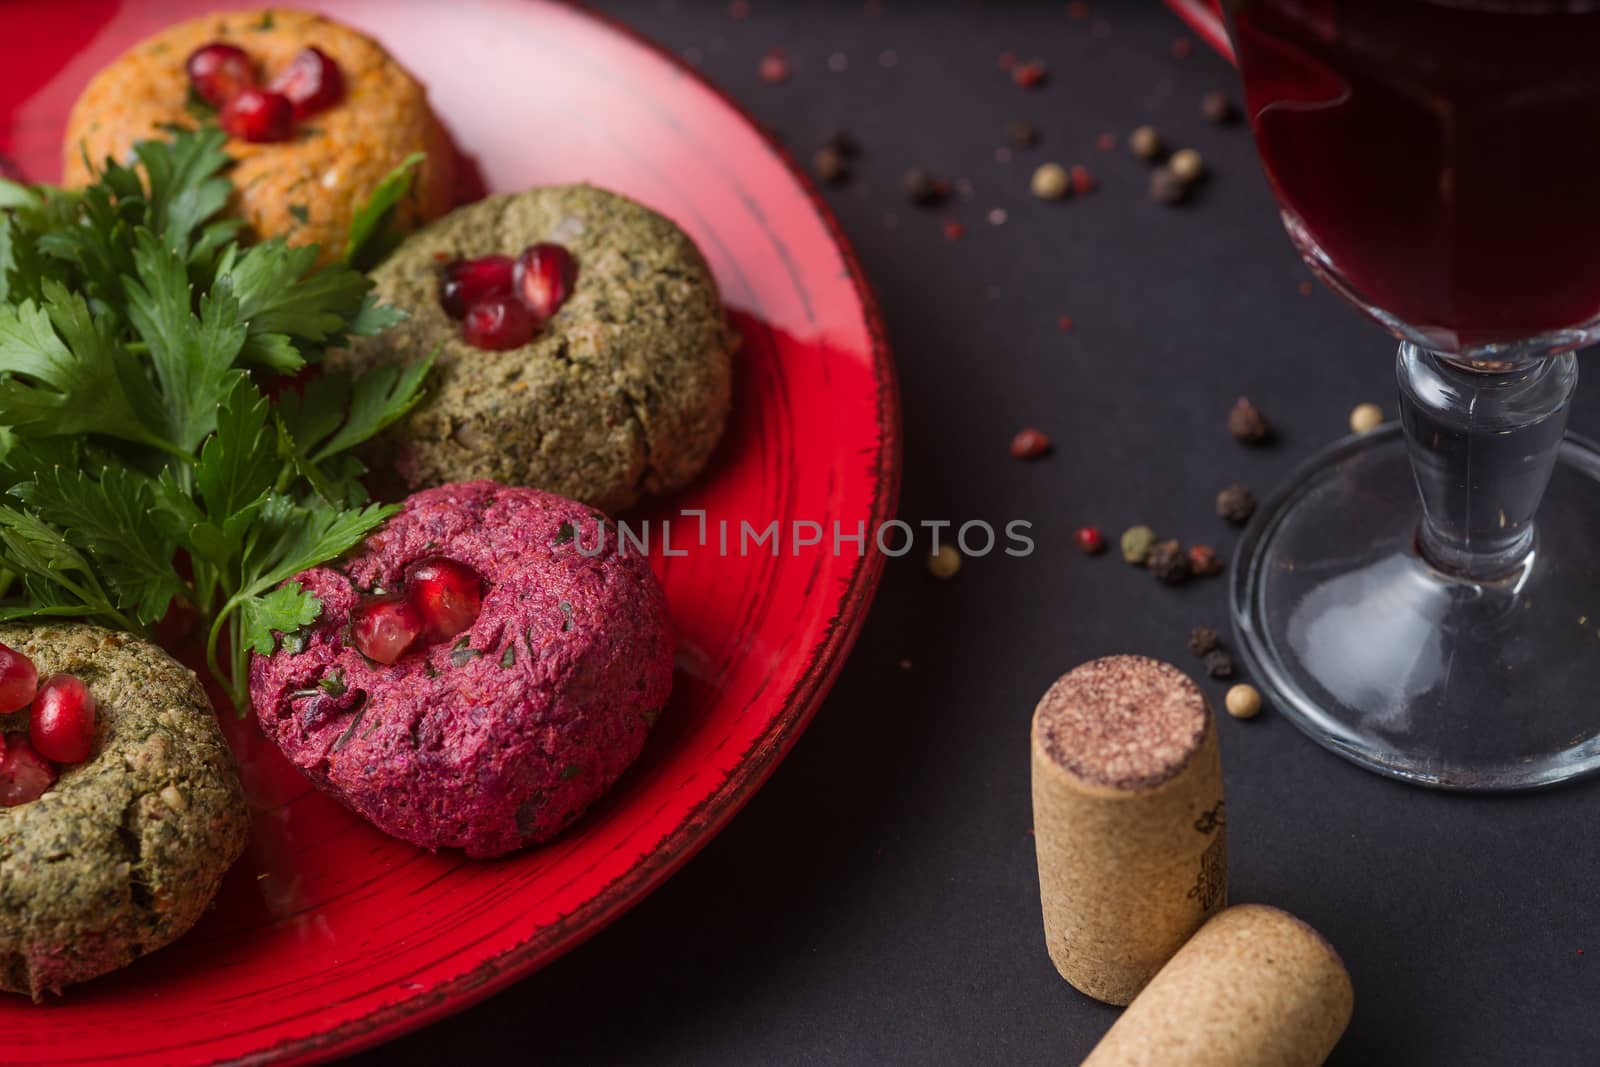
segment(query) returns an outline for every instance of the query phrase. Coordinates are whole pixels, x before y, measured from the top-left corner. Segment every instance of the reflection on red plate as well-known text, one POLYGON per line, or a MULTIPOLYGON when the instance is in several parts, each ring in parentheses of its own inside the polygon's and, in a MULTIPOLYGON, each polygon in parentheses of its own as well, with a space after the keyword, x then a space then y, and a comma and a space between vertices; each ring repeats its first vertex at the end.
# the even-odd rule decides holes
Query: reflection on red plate
MULTIPOLYGON (((0 997, 6 1064, 256 1062, 320 1058, 383 1039, 464 1006, 559 956, 636 902, 702 845, 762 782, 795 739, 831 682, 870 601, 882 560, 845 545, 738 556, 739 525, 810 520, 849 534, 891 516, 898 484, 898 409, 893 373, 872 301, 832 221, 794 169, 735 107, 672 59, 593 15, 534 0, 471 0, 398 8, 378 0, 311 3, 376 35, 428 84, 434 103, 493 191, 585 178, 629 194, 677 219, 706 250, 741 335, 733 421, 712 467, 689 492, 649 513, 656 521, 686 508, 706 511, 710 545, 696 546, 697 518, 676 519, 670 559, 655 534, 651 555, 667 589, 682 644, 674 698, 636 768, 576 828, 548 846, 493 863, 425 853, 387 838, 307 786, 247 722, 229 725, 255 812, 252 841, 211 913, 179 944, 42 1006, 0 997), (718 553, 717 523, 730 522, 732 556, 718 553)), ((56 178, 64 113, 90 74, 133 42, 171 21, 227 4, 190 0, 159 5, 82 0, 8 4, 5 32, 27 26, 0 76, 0 147, 34 180, 56 178)))

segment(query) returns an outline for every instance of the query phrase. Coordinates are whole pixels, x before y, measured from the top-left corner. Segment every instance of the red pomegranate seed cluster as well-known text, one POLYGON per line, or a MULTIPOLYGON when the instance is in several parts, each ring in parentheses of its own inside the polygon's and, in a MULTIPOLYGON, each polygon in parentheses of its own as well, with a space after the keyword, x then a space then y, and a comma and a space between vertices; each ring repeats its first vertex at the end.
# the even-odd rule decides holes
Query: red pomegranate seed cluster
POLYGON ((381 664, 392 664, 414 647, 419 638, 434 642, 451 639, 471 628, 481 609, 482 581, 473 569, 449 558, 431 556, 414 563, 407 571, 404 592, 369 596, 357 604, 351 615, 351 636, 356 647, 365 657, 381 664))
POLYGON ((445 263, 440 272, 438 295, 442 309, 451 317, 462 321, 463 338, 473 346, 490 350, 508 350, 528 343, 550 318, 554 316, 571 295, 577 278, 577 264, 566 247, 551 243, 536 243, 525 248, 516 258, 497 254, 468 259, 456 259, 445 263))
POLYGON ((34 663, 25 655, 0 643, 0 715, 29 709, 28 730, 6 733, 0 741, 0 806, 14 806, 36 800, 56 781, 59 765, 82 763, 92 752, 96 726, 96 702, 84 682, 72 674, 56 674, 40 685, 34 663))
POLYGON ((343 99, 344 85, 341 69, 327 54, 315 47, 303 48, 264 88, 257 83, 255 65, 248 53, 233 44, 212 41, 190 53, 185 67, 194 94, 219 110, 218 123, 230 136, 256 144, 289 140, 295 133, 295 122, 330 108, 343 99))

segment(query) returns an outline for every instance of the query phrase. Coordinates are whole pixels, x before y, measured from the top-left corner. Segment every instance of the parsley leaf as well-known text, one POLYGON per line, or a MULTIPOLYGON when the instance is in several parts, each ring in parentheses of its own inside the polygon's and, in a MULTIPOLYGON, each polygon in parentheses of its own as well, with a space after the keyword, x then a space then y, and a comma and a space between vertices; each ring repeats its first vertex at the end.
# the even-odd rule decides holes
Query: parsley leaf
POLYGON ((398 205, 412 191, 416 169, 425 161, 425 154, 418 152, 409 156, 385 176, 374 189, 367 201, 354 215, 344 253, 344 262, 360 270, 369 270, 388 256, 400 242, 402 235, 392 226, 398 205))

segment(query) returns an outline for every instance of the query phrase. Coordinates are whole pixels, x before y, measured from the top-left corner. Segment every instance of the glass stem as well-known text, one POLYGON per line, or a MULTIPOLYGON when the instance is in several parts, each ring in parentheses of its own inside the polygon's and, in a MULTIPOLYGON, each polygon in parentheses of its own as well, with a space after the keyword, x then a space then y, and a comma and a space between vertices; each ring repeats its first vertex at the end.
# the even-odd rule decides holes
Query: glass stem
POLYGON ((1418 550, 1438 570, 1473 581, 1490 581, 1506 577, 1523 567, 1535 548, 1535 514, 1551 477, 1563 437, 1577 376, 1577 360, 1571 352, 1491 369, 1459 362, 1409 343, 1401 343, 1397 363, 1401 419, 1425 515, 1418 534, 1418 550))

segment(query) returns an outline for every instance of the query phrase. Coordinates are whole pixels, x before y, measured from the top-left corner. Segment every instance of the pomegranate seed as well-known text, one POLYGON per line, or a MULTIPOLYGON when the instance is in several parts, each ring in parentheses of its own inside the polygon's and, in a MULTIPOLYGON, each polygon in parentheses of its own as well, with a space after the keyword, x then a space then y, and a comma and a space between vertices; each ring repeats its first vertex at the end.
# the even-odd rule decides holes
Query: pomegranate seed
POLYGON ((477 619, 481 608, 481 580, 475 571, 464 564, 442 557, 428 557, 412 565, 407 574, 407 597, 423 623, 426 634, 433 640, 446 640, 469 629, 477 619))
POLYGON ((532 339, 537 327, 536 319, 523 304, 509 296, 491 296, 475 303, 468 309, 463 322, 463 338, 474 347, 490 350, 507 350, 522 346, 532 339))
POLYGON ((943 231, 946 239, 953 241, 962 239, 965 235, 965 226, 957 220, 953 219, 948 219, 943 224, 943 231))
POLYGON ((293 136, 293 104, 281 93, 250 87, 241 90, 224 104, 219 114, 219 123, 224 131, 234 138, 255 143, 281 142, 293 136))
POLYGON ((59 764, 75 764, 87 759, 91 751, 95 734, 96 702, 84 682, 71 674, 55 674, 40 687, 30 713, 29 734, 33 749, 39 754, 59 764))
POLYGON ((787 80, 790 75, 790 68, 787 60, 781 52, 775 51, 767 53, 761 60, 758 69, 759 76, 764 81, 770 84, 778 84, 787 80))
POLYGON ((570 297, 577 278, 577 264, 564 246, 550 243, 539 243, 526 247, 517 258, 513 271, 513 289, 524 305, 542 321, 552 318, 570 297))
POLYGON ((1085 526, 1076 530, 1073 536, 1076 547, 1085 554, 1092 555, 1098 554, 1104 550, 1105 546, 1103 535, 1097 527, 1091 526, 1085 526))
POLYGON ((423 630, 422 620, 406 598, 397 593, 363 599, 352 611, 352 638, 357 649, 369 659, 382 664, 393 664, 409 649, 423 630))
POLYGON ((1050 450, 1051 444, 1048 436, 1036 429, 1030 427, 1018 432, 1009 446, 1012 457, 1022 460, 1030 460, 1043 456, 1050 450))
POLYGON ((286 96, 291 103, 294 117, 302 119, 333 106, 343 98, 344 84, 340 68, 327 54, 315 47, 306 47, 297 53, 286 67, 271 81, 269 88, 286 96))
POLYGON ((1046 67, 1042 61, 1035 60, 1023 64, 1017 65, 1012 72, 1013 79, 1017 85, 1027 89, 1038 88, 1046 79, 1046 67))
POLYGON ((185 67, 190 83, 197 95, 214 107, 221 107, 241 91, 255 86, 255 74, 252 61, 244 50, 236 46, 219 42, 212 42, 198 48, 188 56, 185 67))
POLYGON ((37 688, 37 672, 35 666, 27 656, 0 643, 0 714, 15 712, 27 706, 34 698, 37 688))
POLYGON ((448 262, 440 274, 438 291, 440 303, 446 314, 455 319, 462 319, 471 305, 490 296, 504 296, 512 293, 513 258, 503 255, 490 255, 471 259, 459 259, 448 262))
POLYGON ((0 760, 0 806, 12 807, 38 799, 56 780, 56 769, 45 759, 32 749, 25 734, 19 732, 5 735, 4 756, 0 760))
POLYGON ((1092 192, 1099 183, 1085 165, 1075 164, 1070 169, 1070 177, 1074 193, 1080 195, 1092 192))

